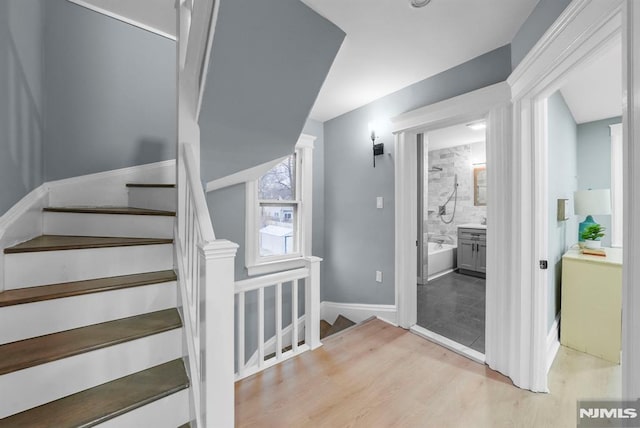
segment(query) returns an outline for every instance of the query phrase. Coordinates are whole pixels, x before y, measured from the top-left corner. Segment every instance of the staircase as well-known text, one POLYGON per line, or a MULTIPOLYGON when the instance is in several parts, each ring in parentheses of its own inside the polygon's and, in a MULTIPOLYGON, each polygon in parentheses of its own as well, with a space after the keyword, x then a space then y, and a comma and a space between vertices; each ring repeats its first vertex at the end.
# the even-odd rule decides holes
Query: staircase
POLYGON ((189 427, 189 381, 183 360, 183 324, 178 308, 178 294, 174 264, 173 234, 175 217, 175 189, 173 185, 128 184, 130 207, 48 207, 42 214, 44 234, 4 250, 4 290, 0 294, 0 427, 189 427))
POLYGON ((347 318, 342 315, 338 315, 333 325, 325 320, 320 320, 320 338, 323 339, 341 331, 347 329, 356 325, 356 323, 347 318))

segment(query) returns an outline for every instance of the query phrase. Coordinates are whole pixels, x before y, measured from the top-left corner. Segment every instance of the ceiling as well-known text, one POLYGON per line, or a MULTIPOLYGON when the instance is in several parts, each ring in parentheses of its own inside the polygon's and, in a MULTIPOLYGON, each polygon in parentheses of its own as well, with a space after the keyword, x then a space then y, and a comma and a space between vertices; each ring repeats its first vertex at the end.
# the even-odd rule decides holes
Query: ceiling
POLYGON ((484 129, 480 130, 473 130, 464 124, 457 125, 431 131, 427 133, 428 151, 438 150, 466 144, 470 144, 478 142, 485 142, 486 138, 486 133, 484 129))
POLYGON ((510 42, 539 0, 433 0, 425 7, 419 9, 411 8, 409 0, 301 0, 306 4, 341 28, 346 33, 346 37, 315 103, 311 113, 312 118, 323 122, 359 107, 383 96, 446 70, 510 42))
POLYGON ((569 78, 567 82, 560 90, 575 120, 579 124, 618 116, 622 116, 622 53, 621 40, 617 42, 592 61, 578 68, 569 78))

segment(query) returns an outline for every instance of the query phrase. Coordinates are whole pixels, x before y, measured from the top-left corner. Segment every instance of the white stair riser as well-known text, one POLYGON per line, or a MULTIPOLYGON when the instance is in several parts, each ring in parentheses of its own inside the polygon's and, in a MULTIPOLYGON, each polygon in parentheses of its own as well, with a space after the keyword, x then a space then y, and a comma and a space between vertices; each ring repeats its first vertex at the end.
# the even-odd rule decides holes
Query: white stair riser
POLYGON ((97 425, 98 428, 138 428, 143 427, 166 428, 176 428, 190 421, 189 402, 189 390, 185 389, 136 409, 97 425))
POLYGON ((0 376, 0 389, 2 397, 0 401, 0 418, 8 416, 28 409, 145 369, 182 357, 181 347, 182 335, 181 328, 170 331, 44 364, 0 376))
POLYGON ((176 307, 177 303, 177 296, 176 281, 157 284, 153 284, 117 290, 43 301, 0 308, 0 326, 12 326, 12 328, 0 328, 0 344, 7 343, 104 322, 176 307))
POLYGON ((173 228, 175 217, 165 216, 131 215, 75 213, 44 212, 44 234, 79 236, 105 236, 151 238, 173 238, 173 228))
POLYGON ((129 206, 139 208, 173 211, 176 210, 177 197, 175 188, 164 188, 142 187, 128 187, 128 196, 129 206))
POLYGON ((74 281, 173 269, 173 244, 157 244, 120 247, 51 251, 10 254, 5 254, 5 289, 12 289, 74 281))

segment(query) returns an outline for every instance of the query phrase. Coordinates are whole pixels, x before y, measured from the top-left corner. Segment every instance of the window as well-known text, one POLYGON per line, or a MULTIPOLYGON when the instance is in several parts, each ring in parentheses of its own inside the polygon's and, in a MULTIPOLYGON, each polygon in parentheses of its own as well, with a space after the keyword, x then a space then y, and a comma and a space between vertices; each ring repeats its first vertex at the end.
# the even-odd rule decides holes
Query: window
POLYGON ((256 180, 247 184, 246 264, 250 275, 261 274, 302 266, 304 257, 311 255, 311 229, 312 153, 314 137, 303 135, 300 138, 293 154, 270 165, 266 165, 269 169, 256 180))
POLYGON ((611 197, 612 201, 611 234, 611 247, 623 247, 623 156, 622 133, 622 124, 610 125, 611 133, 611 197))
POLYGON ((299 253, 299 234, 296 226, 298 222, 296 214, 300 211, 300 196, 298 172, 300 168, 296 167, 300 156, 294 153, 280 162, 258 179, 258 203, 260 214, 260 219, 258 237, 258 249, 259 257, 266 258, 273 256, 281 256, 299 253))

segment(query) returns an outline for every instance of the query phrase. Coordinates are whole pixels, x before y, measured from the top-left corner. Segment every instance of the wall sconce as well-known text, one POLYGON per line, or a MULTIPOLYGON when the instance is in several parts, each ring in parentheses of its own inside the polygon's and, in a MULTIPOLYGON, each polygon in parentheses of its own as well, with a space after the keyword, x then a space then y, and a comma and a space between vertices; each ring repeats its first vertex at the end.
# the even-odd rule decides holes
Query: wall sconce
POLYGON ((384 145, 385 144, 381 143, 376 144, 375 142, 378 137, 376 133, 376 128, 375 124, 371 123, 369 124, 370 136, 373 146, 373 166, 375 169, 375 158, 376 156, 384 154, 384 145))

